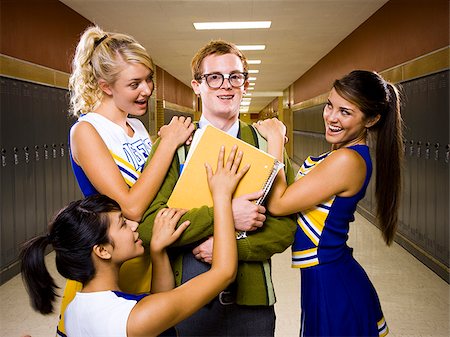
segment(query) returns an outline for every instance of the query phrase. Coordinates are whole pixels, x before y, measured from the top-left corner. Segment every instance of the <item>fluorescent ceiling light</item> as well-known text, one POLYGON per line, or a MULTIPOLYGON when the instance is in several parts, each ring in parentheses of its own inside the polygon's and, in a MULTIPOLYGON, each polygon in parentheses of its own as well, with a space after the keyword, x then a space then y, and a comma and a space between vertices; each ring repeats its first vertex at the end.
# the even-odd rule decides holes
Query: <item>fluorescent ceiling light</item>
POLYGON ((252 70, 248 70, 248 73, 252 74, 256 74, 259 73, 259 70, 254 69, 252 70))
POLYGON ((254 98, 255 97, 281 97, 283 96, 283 92, 281 91, 257 91, 252 94, 254 98))
POLYGON ((261 60, 247 60, 247 63, 250 64, 261 64, 261 60))
POLYGON ((266 45, 237 45, 237 48, 241 50, 245 50, 249 51, 254 50, 252 51, 259 50, 265 50, 266 45))
POLYGON ((250 86, 255 86, 255 83, 249 83, 250 86))
POLYGON ((207 30, 228 29, 259 29, 270 28, 271 24, 271 21, 250 21, 246 22, 198 22, 193 24, 196 30, 207 30))
POLYGON ((252 103, 249 101, 242 101, 241 104, 241 106, 248 106, 252 103))
POLYGON ((252 96, 252 93, 245 93, 244 96, 252 96))
POLYGON ((249 77, 248 80, 250 81, 254 81, 258 78, 254 77, 249 77))
MULTIPOLYGON (((252 87, 248 87, 247 90, 254 90, 254 88, 252 87)), ((251 95, 249 92, 248 95, 251 95)))

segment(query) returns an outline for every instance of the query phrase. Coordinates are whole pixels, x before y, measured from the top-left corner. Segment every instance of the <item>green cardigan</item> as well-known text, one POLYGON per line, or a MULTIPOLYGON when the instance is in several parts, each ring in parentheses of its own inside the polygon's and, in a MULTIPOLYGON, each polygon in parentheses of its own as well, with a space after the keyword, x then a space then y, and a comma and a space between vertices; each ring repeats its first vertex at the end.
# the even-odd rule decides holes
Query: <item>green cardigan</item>
MULTIPOLYGON (((292 244, 297 225, 294 217, 275 217, 266 212, 266 220, 262 228, 251 232, 247 232, 247 237, 237 241, 239 263, 236 280, 236 303, 242 305, 273 305, 276 301, 271 276, 270 257, 276 253, 281 253, 292 244)), ((191 224, 171 247, 170 253, 177 287, 181 284, 182 274, 182 261, 183 253, 191 250, 198 244, 213 234, 213 208, 205 206, 188 211, 181 219, 179 223, 189 219, 191 224), (186 250, 181 247, 189 246, 186 250)), ((145 247, 149 247, 154 220, 159 210, 167 206, 166 204, 179 177, 179 161, 178 156, 174 156, 171 166, 157 195, 144 215, 138 230, 145 247)), ((255 146, 257 141, 252 128, 240 120, 239 138, 255 146)), ((294 181, 294 173, 287 155, 285 155, 285 171, 289 185, 294 181)), ((157 141, 152 147, 151 158, 158 145, 157 141)))

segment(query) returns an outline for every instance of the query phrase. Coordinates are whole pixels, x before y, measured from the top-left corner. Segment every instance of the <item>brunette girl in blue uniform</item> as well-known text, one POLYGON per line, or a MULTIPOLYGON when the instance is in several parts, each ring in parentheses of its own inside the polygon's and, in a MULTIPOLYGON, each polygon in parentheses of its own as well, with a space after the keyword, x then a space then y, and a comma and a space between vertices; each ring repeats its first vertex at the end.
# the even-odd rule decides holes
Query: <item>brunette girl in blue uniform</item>
MULTIPOLYGON (((372 163, 367 142, 369 132, 375 134, 377 219, 386 244, 392 243, 397 224, 401 175, 402 133, 399 96, 396 88, 374 72, 364 71, 354 71, 334 83, 323 112, 326 140, 332 145, 331 151, 316 157, 308 157, 300 168, 296 182, 288 187, 284 175, 280 174, 268 200, 268 210, 275 215, 298 213, 298 228, 293 246, 292 267, 301 269, 301 336, 384 336, 389 333, 375 289, 363 269, 353 257, 351 248, 347 246, 349 223, 353 221, 358 202, 364 197, 372 171, 372 163)), ((275 119, 258 122, 255 126, 268 139, 269 153, 282 160, 285 131, 285 125, 275 119)))

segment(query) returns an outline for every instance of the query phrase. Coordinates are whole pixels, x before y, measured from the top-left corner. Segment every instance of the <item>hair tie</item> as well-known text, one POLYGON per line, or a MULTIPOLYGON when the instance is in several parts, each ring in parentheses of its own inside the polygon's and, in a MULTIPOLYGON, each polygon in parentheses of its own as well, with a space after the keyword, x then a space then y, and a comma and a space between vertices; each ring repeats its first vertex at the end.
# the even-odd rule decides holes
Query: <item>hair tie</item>
POLYGON ((105 34, 104 36, 95 42, 94 43, 94 50, 96 49, 98 45, 108 37, 109 36, 105 34))

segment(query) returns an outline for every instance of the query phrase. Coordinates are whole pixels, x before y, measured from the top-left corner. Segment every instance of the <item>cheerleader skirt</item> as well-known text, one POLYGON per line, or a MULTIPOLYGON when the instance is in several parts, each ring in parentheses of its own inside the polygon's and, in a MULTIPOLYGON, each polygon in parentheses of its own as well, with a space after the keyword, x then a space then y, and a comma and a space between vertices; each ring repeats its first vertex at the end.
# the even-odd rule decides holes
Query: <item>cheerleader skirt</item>
POLYGON ((334 262, 301 269, 301 323, 300 336, 386 336, 389 331, 382 312, 378 296, 365 271, 350 253, 334 262))

